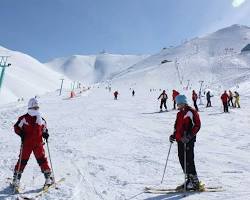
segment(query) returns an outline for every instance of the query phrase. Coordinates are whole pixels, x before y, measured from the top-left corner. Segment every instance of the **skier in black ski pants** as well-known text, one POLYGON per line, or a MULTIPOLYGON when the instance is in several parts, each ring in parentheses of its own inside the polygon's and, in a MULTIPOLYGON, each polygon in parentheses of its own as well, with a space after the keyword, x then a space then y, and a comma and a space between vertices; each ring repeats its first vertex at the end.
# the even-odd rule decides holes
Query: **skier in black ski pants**
POLYGON ((161 99, 160 109, 162 112, 162 107, 164 104, 164 107, 167 111, 167 107, 166 102, 168 98, 167 94, 166 93, 164 89, 163 91, 158 98, 158 100, 161 99))
POLYGON ((180 163, 184 173, 186 173, 187 179, 184 183, 176 188, 178 190, 182 190, 186 184, 186 190, 199 190, 199 181, 196 170, 194 159, 194 146, 196 139, 196 135, 200 129, 201 124, 198 112, 194 109, 188 106, 187 100, 185 95, 177 95, 176 100, 177 106, 179 111, 176 118, 175 125, 175 130, 173 134, 169 136, 169 140, 172 144, 176 139, 178 147, 178 155, 180 163), (186 147, 186 172, 185 169, 184 157, 185 153, 185 145, 186 147))
POLYGON ((207 101, 207 106, 205 107, 211 107, 211 97, 212 97, 214 96, 210 94, 210 91, 208 91, 206 95, 207 101))

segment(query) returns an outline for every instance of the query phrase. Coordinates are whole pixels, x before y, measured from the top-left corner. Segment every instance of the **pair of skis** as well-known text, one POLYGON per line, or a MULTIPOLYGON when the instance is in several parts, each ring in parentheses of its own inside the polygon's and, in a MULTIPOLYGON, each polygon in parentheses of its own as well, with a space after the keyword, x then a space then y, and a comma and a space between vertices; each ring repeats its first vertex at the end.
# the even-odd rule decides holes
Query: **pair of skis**
MULTIPOLYGON (((165 188, 149 187, 145 187, 144 190, 145 193, 158 194, 183 194, 185 193, 184 190, 179 190, 171 188, 165 188)), ((213 187, 208 187, 204 185, 206 184, 201 183, 198 190, 192 190, 186 191, 187 194, 194 193, 211 192, 223 192, 224 190, 221 186, 213 187)))
POLYGON ((57 185, 66 180, 64 179, 66 178, 61 178, 61 179, 52 184, 53 185, 43 187, 39 192, 32 196, 27 196, 23 194, 21 194, 19 188, 17 191, 16 189, 16 194, 18 194, 18 197, 15 199, 20 200, 34 200, 42 196, 50 190, 53 189, 58 189, 57 185))

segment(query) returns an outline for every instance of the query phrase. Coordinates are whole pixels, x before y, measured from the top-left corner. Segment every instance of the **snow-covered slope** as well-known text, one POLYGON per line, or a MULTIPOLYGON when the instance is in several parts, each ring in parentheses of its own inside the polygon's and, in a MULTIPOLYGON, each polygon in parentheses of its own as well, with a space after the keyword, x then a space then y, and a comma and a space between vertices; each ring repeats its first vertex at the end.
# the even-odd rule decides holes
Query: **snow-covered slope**
MULTIPOLYGON (((98 80, 107 79, 106 72, 112 76, 112 90, 119 89, 118 101, 113 101, 113 93, 108 91, 105 84, 101 83, 72 99, 65 98, 67 94, 63 93, 64 97, 59 97, 57 93, 50 93, 40 97, 41 112, 47 121, 50 135, 49 144, 56 180, 65 177, 65 181, 59 185, 57 190, 52 189, 40 199, 52 200, 57 199, 64 200, 68 199, 77 200, 143 200, 183 199, 182 195, 154 195, 142 193, 145 186, 159 186, 161 180, 170 143, 167 138, 173 133, 175 119, 177 111, 172 109, 172 102, 170 98, 167 103, 170 112, 158 113, 159 105, 157 98, 161 94, 159 90, 150 92, 148 88, 177 88, 187 95, 189 102, 191 102, 191 90, 198 88, 199 80, 204 80, 206 85, 215 91, 212 101, 213 107, 207 108, 203 105, 199 105, 202 126, 198 133, 195 148, 195 156, 196 166, 199 178, 209 186, 221 186, 224 191, 215 193, 193 193, 184 198, 188 200, 221 200, 228 199, 232 200, 249 199, 250 170, 249 165, 250 137, 249 133, 250 125, 250 110, 248 105, 250 100, 249 54, 239 54, 240 49, 248 42, 249 31, 247 27, 233 26, 217 32, 204 38, 195 39, 178 47, 165 50, 138 63, 121 72, 113 74, 116 70, 110 72, 104 57, 98 58, 104 69, 103 73, 97 75, 98 80), (220 94, 230 87, 236 87, 240 94, 241 109, 230 108, 230 114, 223 114, 220 94), (187 80, 191 80, 189 90, 182 90, 186 86, 187 80), (135 88, 136 95, 132 98, 130 87, 135 88), (225 48, 232 48, 238 53, 226 52, 225 48), (238 36, 232 44, 229 37, 238 36), (161 64, 161 60, 170 60, 174 61, 161 64), (208 39, 217 37, 217 42, 208 39), (201 42, 205 42, 209 47, 203 46, 201 42), (224 46, 217 46, 218 41, 224 46)), ((0 106, 0 199, 11 200, 17 199, 18 195, 12 195, 9 185, 13 172, 14 166, 18 158, 20 143, 20 138, 13 133, 13 125, 19 116, 27 112, 27 101, 0 106)), ((22 195, 33 197, 42 187, 44 180, 34 156, 31 157, 21 179, 22 195)), ((173 188, 183 182, 183 174, 178 160, 176 143, 171 150, 165 177, 162 187, 173 188)), ((91 78, 96 78, 94 71, 91 78)), ((98 67, 91 69, 99 71, 98 67)), ((97 64, 95 59, 92 64, 97 64)))
MULTIPOLYGON (((60 80, 58 80, 64 76, 52 70, 46 66, 30 56, 26 54, 19 52, 6 49, 7 48, 0 47, 0 55, 5 56, 10 56, 7 61, 12 65, 5 70, 5 75, 3 83, 3 87, 0 94, 0 104, 6 103, 12 101, 17 101, 17 99, 22 97, 27 98, 36 95, 45 93, 49 91, 54 91, 60 87, 60 80)), ((69 81, 65 78, 65 82, 69 81)))
POLYGON ((104 53, 94 56, 88 56, 76 55, 68 57, 62 58, 57 58, 45 64, 58 72, 64 73, 67 76, 73 80, 77 80, 82 82, 87 85, 107 80, 113 73, 117 73, 148 57, 147 55, 119 55, 104 53))
POLYGON ((248 54, 240 54, 241 50, 246 44, 250 43, 250 28, 245 26, 234 25, 201 38, 196 38, 181 45, 180 46, 163 50, 159 53, 149 57, 121 72, 113 76, 115 82, 116 78, 120 84, 123 79, 123 84, 131 85, 135 83, 144 85, 145 87, 152 88, 158 87, 171 89, 176 88, 180 90, 187 86, 188 82, 197 88, 199 88, 199 81, 203 79, 205 87, 222 87, 226 89, 233 87, 242 83, 250 78, 250 62, 248 54), (161 64, 163 60, 173 61, 161 64))
MULTIPOLYGON (((131 97, 131 93, 126 86, 120 89, 120 95, 117 101, 113 101, 113 96, 103 87, 91 89, 88 95, 69 100, 60 97, 56 94, 51 94, 39 99, 41 103, 41 111, 47 121, 50 135, 49 144, 56 179, 66 178, 65 182, 58 185, 58 190, 53 189, 40 199, 52 200, 57 199, 64 200, 68 199, 77 200, 147 200, 182 199, 181 195, 154 195, 142 193, 145 186, 156 186, 160 184, 169 147, 168 137, 173 131, 175 117, 177 112, 173 111, 161 113, 153 113, 159 109, 159 103, 157 99, 159 92, 150 92, 142 87, 137 88, 135 97, 131 97)), ((195 147, 195 159, 199 178, 209 186, 222 186, 225 191, 216 193, 200 193, 188 195, 185 199, 190 200, 200 200, 249 199, 250 172, 249 145, 250 111, 248 104, 250 97, 241 96, 241 109, 230 109, 230 114, 222 114, 222 109, 219 97, 215 96, 212 100, 213 107, 207 108, 199 105, 202 125, 195 147)), ((10 195, 11 191, 8 185, 12 176, 14 166, 18 158, 20 143, 20 138, 13 133, 12 127, 18 116, 26 112, 26 102, 0 108, 0 152, 0 199, 13 200, 19 195, 10 195)), ((24 172, 21 181, 22 195, 32 197, 37 193, 44 183, 44 178, 33 155, 32 155, 24 172)), ((183 182, 183 174, 178 161, 177 150, 177 145, 173 144, 164 182, 160 187, 173 188, 183 182)), ((172 102, 168 101, 168 107, 172 109, 172 102)), ((191 90, 187 94, 190 101, 191 90)))
POLYGON ((52 69, 56 71, 66 75, 68 77, 73 80, 77 80, 83 82, 83 84, 86 84, 93 83, 94 78, 93 77, 93 71, 94 71, 93 67, 95 63, 96 57, 97 56, 87 56, 79 55, 75 55, 73 56, 62 58, 57 58, 45 64, 48 66, 52 69))

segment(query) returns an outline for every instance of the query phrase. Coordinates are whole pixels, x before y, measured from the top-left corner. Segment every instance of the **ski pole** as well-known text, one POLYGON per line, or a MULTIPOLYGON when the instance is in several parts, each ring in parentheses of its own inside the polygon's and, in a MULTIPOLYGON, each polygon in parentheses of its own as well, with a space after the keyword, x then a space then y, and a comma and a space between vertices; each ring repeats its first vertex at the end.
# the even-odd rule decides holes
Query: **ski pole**
POLYGON ((184 143, 184 196, 186 196, 186 187, 187 173, 186 157, 186 143, 184 143))
POLYGON ((161 183, 162 184, 165 174, 165 172, 166 170, 169 157, 171 148, 173 143, 170 143, 170 145, 167 157, 164 170, 162 178, 161 183))
POLYGON ((20 173, 21 164, 21 160, 23 151, 23 142, 21 142, 20 153, 19 159, 18 168, 17 172, 20 173))
POLYGON ((55 176, 52 163, 51 158, 49 147, 48 140, 47 138, 46 141, 48 153, 49 158, 52 172, 53 178, 55 183, 55 176))
MULTIPOLYGON (((21 165, 21 160, 23 152, 23 142, 22 140, 21 144, 19 157, 18 166, 17 173, 16 171, 17 175, 16 173, 17 179, 19 174, 20 173, 21 165)), ((16 190, 16 189, 14 186, 13 191, 14 194, 16 190)))

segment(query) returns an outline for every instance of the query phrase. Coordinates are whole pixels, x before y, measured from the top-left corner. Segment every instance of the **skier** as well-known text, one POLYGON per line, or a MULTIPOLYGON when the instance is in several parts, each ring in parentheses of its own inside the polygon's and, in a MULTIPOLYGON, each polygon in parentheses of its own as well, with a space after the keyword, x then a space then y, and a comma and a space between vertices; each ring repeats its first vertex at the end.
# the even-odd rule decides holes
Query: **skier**
POLYGON ((162 111, 162 107, 164 104, 164 108, 167 110, 166 102, 168 98, 168 97, 165 90, 163 90, 163 91, 158 98, 158 100, 161 99, 160 110, 161 111, 162 111))
POLYGON ((22 143, 18 161, 15 166, 12 185, 17 192, 20 185, 20 181, 22 174, 32 152, 33 152, 44 176, 45 176, 45 182, 44 187, 52 185, 54 183, 54 179, 51 173, 51 170, 48 164, 47 158, 45 156, 45 151, 43 147, 43 138, 47 140, 49 137, 48 128, 47 130, 46 121, 41 116, 39 112, 39 106, 38 102, 36 98, 31 98, 28 103, 28 112, 20 117, 14 126, 15 133, 21 138, 22 143))
POLYGON ((231 102, 231 106, 234 107, 233 100, 233 94, 231 90, 229 90, 229 96, 228 105, 229 107, 231 102))
POLYGON ((222 95, 221 94, 221 98, 223 105, 224 110, 225 114, 227 112, 229 112, 228 109, 228 105, 229 97, 226 91, 226 89, 222 95))
POLYGON ((179 96, 179 92, 175 90, 173 90, 172 97, 174 99, 172 99, 174 103, 173 106, 173 110, 176 109, 176 103, 175 99, 178 94, 179 96))
POLYGON ((114 94, 114 99, 117 100, 118 96, 119 92, 118 94, 118 91, 115 91, 114 94))
POLYGON ((135 95, 135 91, 133 89, 132 94, 133 97, 135 95))
POLYGON ((194 105, 194 106, 197 112, 198 111, 199 111, 197 104, 198 95, 197 94, 194 89, 192 92, 192 98, 194 105))
POLYGON ((207 106, 205 107, 212 107, 211 102, 211 97, 212 97, 214 96, 210 94, 210 91, 208 91, 206 95, 207 101, 207 106))
POLYGON ((186 190, 199 190, 199 181, 196 170, 194 159, 194 146, 196 139, 196 135, 200 128, 201 124, 198 112, 194 109, 188 106, 187 100, 185 95, 177 95, 176 100, 177 106, 179 111, 177 115, 174 128, 175 128, 174 132, 169 138, 169 140, 172 144, 176 139, 178 147, 178 153, 179 161, 184 172, 187 178, 185 182, 181 185, 176 188, 176 190, 182 190, 186 186, 186 190), (184 164, 185 152, 184 147, 186 147, 186 165, 184 164))
POLYGON ((237 104, 238 108, 240 108, 239 99, 240 101, 239 93, 236 91, 234 92, 235 94, 234 98, 235 96, 235 102, 234 106, 235 108, 237 104))

